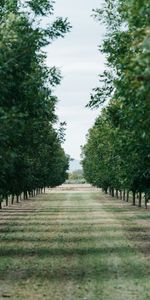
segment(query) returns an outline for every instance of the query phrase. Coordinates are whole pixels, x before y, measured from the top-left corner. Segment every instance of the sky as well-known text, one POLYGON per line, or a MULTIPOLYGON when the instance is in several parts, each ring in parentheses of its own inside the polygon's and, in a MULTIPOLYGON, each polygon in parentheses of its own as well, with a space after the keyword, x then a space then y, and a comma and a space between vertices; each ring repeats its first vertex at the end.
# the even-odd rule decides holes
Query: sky
POLYGON ((60 86, 56 88, 55 93, 59 100, 56 112, 61 122, 66 121, 67 125, 66 132, 66 140, 63 146, 66 153, 70 155, 72 158, 80 160, 81 151, 80 146, 85 144, 86 140, 86 134, 88 133, 88 129, 93 125, 95 120, 99 113, 99 110, 91 110, 88 108, 84 108, 90 99, 90 94, 94 87, 98 86, 98 74, 102 72, 105 68, 104 64, 105 60, 102 54, 98 50, 98 45, 100 45, 104 36, 104 27, 94 20, 91 16, 93 8, 100 8, 102 4, 102 0, 56 0, 54 7, 56 16, 68 17, 69 20, 72 26, 71 32, 66 35, 64 39, 59 38, 59 39, 51 44, 47 49, 47 62, 48 66, 55 66, 59 68, 63 77, 62 81, 60 86))

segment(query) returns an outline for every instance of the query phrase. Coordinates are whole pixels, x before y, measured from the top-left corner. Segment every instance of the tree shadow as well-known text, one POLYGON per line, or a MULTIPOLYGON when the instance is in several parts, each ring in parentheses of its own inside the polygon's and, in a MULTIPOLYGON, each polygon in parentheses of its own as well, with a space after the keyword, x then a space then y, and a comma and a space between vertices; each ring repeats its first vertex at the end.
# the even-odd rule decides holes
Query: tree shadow
MULTIPOLYGON (((83 233, 87 232, 89 234, 90 231, 92 233, 91 227, 92 227, 94 232, 111 232, 111 231, 115 232, 119 231, 122 232, 122 228, 117 226, 109 226, 105 227, 99 226, 98 228, 97 224, 93 225, 87 225, 86 228, 82 227, 83 228, 79 228, 78 224, 73 224, 69 229, 67 224, 57 224, 60 228, 59 229, 59 233, 70 233, 68 232, 75 233, 83 233)), ((31 226, 27 226, 24 224, 25 225, 21 228, 18 223, 18 225, 12 226, 11 225, 5 228, 5 227, 0 229, 0 233, 17 233, 21 232, 28 233, 30 232, 35 233, 44 233, 54 231, 52 232, 56 231, 58 234, 58 229, 56 225, 56 224, 54 226, 48 227, 46 225, 41 228, 31 226)))
POLYGON ((106 247, 102 247, 98 248, 92 247, 87 247, 82 248, 82 247, 78 248, 74 247, 75 248, 64 248, 58 247, 60 248, 54 247, 56 248, 45 247, 27 248, 29 247, 23 248, 16 247, 18 248, 12 247, 1 248, 0 257, 12 257, 33 256, 43 257, 48 256, 46 257, 55 256, 72 256, 76 255, 80 256, 91 255, 97 255, 99 256, 112 254, 119 255, 131 255, 135 254, 135 251, 127 246, 116 246, 114 247, 108 246, 106 247))
POLYGON ((9 257, 15 257, 24 259, 26 256, 26 261, 23 265, 19 262, 18 266, 17 263, 8 266, 8 264, 0 270, 1 279, 6 280, 8 279, 12 281, 20 280, 24 279, 37 278, 49 280, 82 280, 89 279, 91 280, 100 278, 101 281, 107 281, 111 279, 118 279, 122 278, 131 279, 141 279, 142 281, 147 279, 149 275, 149 268, 144 266, 143 267, 143 262, 134 262, 134 256, 135 252, 133 250, 126 247, 109 247, 109 249, 103 248, 91 248, 87 249, 79 248, 71 249, 65 248, 57 248, 51 249, 43 248, 33 249, 31 252, 31 249, 5 249, 5 253, 1 253, 2 257, 3 257, 9 261, 9 257), (116 266, 113 260, 114 259, 114 255, 120 257, 124 256, 124 257, 128 256, 133 263, 128 262, 127 264, 123 262, 116 266), (70 259, 75 256, 82 257, 84 260, 87 256, 86 264, 78 263, 78 265, 70 263, 70 259), (60 264, 55 266, 51 264, 51 261, 44 261, 45 256, 47 260, 47 258, 53 257, 56 261, 56 257, 59 257, 60 264), (109 261, 101 258, 109 255, 109 261), (64 257, 68 260, 68 265, 63 261, 64 257), (95 256, 100 258, 100 260, 95 260, 95 256), (91 263, 90 262, 91 257, 93 259, 91 263), (30 260, 32 256, 33 260, 30 260))
POLYGON ((9 243, 17 243, 17 245, 19 245, 18 243, 25 242, 30 242, 35 243, 40 241, 40 243, 48 243, 49 245, 53 243, 79 243, 77 242, 87 243, 91 242, 93 243, 99 241, 104 242, 112 240, 116 242, 118 241, 122 241, 122 236, 121 234, 118 236, 88 236, 90 235, 82 236, 72 236, 74 237, 69 236, 59 235, 55 237, 47 237, 47 238, 39 236, 28 236, 28 235, 21 237, 23 236, 18 237, 10 235, 5 235, 1 236, 1 241, 3 242, 7 242, 9 247, 9 243))

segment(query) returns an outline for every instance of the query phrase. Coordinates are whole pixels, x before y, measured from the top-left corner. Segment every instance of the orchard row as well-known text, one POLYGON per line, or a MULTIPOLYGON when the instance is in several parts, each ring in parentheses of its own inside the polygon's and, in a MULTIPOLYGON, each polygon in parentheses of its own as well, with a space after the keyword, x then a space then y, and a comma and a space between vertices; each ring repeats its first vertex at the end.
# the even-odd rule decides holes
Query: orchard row
POLYGON ((104 22, 107 28, 105 38, 100 50, 106 55, 107 61, 107 67, 104 73, 100 77, 100 86, 94 89, 89 106, 92 107, 98 107, 103 104, 101 112, 94 125, 89 131, 86 144, 83 148, 82 153, 83 166, 86 179, 91 183, 108 191, 113 195, 115 189, 117 197, 119 191, 127 194, 127 200, 128 202, 129 192, 133 192, 133 204, 135 204, 135 194, 139 193, 139 206, 141 206, 142 193, 145 193, 145 205, 147 205, 147 201, 150 196, 150 83, 150 2, 146 0, 141 1, 139 0, 126 1, 118 0, 105 1, 104 9, 100 10, 95 10, 95 17, 99 20, 104 22))
POLYGON ((38 191, 45 187, 52 187, 62 183, 66 179, 69 160, 64 151, 61 145, 64 138, 64 126, 60 124, 58 129, 56 129, 57 117, 55 114, 55 108, 57 100, 53 93, 54 87, 60 83, 61 76, 58 70, 54 67, 48 68, 45 63, 46 55, 43 49, 57 37, 62 37, 70 30, 70 25, 66 19, 58 18, 52 21, 53 6, 52 1, 44 0, 16 1, 6 0, 1 2, 0 9, 0 114, 0 203, 10 195, 18 197, 24 192, 25 195, 29 194, 33 194, 35 190, 38 191))

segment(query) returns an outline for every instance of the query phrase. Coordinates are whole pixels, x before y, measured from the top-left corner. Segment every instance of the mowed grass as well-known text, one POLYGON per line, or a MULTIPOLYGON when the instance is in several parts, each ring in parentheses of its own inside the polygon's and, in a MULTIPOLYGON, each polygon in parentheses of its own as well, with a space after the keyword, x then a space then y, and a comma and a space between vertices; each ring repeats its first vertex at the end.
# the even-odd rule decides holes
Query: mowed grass
POLYGON ((146 300, 150 299, 150 241, 149 237, 150 229, 149 216, 150 218, 150 212, 143 209, 134 208, 129 205, 118 200, 112 200, 109 196, 105 196, 99 191, 93 191, 89 192, 75 192, 68 191, 48 193, 37 198, 23 202, 12 207, 6 208, 0 212, 0 299, 9 298, 15 300, 31 299, 64 300, 76 300, 81 299, 86 300, 146 300))

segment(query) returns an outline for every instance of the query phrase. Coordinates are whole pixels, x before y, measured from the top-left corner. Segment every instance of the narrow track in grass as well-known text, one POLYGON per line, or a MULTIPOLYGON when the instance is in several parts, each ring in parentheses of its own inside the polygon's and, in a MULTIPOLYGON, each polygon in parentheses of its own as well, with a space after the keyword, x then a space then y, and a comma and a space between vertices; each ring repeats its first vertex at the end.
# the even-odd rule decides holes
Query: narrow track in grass
POLYGON ((53 190, 49 190, 46 194, 5 209, 0 212, 0 299, 9 298, 14 300, 18 299, 22 300, 26 299, 67 300, 76 300, 81 299, 86 300, 131 300, 148 300, 150 296, 150 273, 149 269, 150 255, 150 212, 130 206, 118 200, 112 200, 109 196, 105 196, 100 190, 84 187, 75 186, 71 191, 68 187, 53 190))

